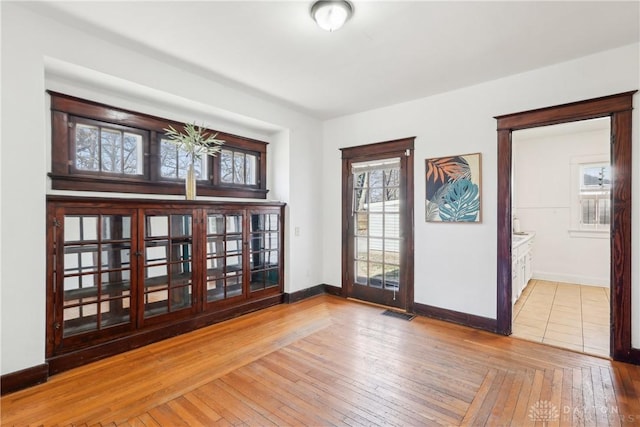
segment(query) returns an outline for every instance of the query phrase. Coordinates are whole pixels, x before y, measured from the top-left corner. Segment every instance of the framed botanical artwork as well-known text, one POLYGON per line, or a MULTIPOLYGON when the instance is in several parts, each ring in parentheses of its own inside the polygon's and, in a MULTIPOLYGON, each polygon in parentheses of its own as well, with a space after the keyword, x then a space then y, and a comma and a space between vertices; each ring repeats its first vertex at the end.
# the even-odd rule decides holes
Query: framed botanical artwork
POLYGON ((477 223, 481 222, 481 153, 468 154, 426 159, 426 211, 425 218, 427 222, 466 222, 477 223))

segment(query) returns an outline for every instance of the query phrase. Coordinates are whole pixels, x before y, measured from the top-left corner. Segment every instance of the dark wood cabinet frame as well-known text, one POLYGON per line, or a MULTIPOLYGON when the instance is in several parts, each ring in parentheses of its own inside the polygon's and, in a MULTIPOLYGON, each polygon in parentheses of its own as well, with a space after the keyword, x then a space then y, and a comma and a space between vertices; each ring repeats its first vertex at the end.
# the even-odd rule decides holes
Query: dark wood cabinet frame
POLYGON ((614 95, 567 104, 495 117, 497 121, 498 185, 497 243, 498 247, 497 268, 497 332, 506 335, 511 335, 512 318, 511 287, 512 274, 511 241, 512 219, 511 205, 512 195, 511 181, 512 167, 512 132, 517 130, 610 116, 611 122, 611 147, 612 185, 611 195, 612 219, 610 226, 610 244, 611 330, 610 355, 616 360, 639 364, 640 360, 640 349, 632 348, 631 335, 632 318, 631 312, 632 283, 631 279, 632 256, 631 252, 632 220, 632 119, 633 97, 637 90, 614 95))
MULTIPOLYGON (((64 196, 47 196, 47 300, 46 359, 49 375, 59 372, 224 320, 284 302, 284 202, 222 202, 92 198, 64 196), (189 307, 155 317, 143 318, 144 310, 141 298, 144 263, 132 257, 131 264, 132 274, 137 273, 136 279, 137 287, 131 286, 131 321, 125 324, 75 336, 63 339, 61 329, 61 306, 62 290, 55 291, 55 253, 61 249, 54 250, 55 239, 61 245, 63 232, 60 218, 64 216, 66 211, 73 215, 81 212, 136 215, 140 218, 148 214, 170 215, 191 214, 194 222, 192 266, 194 274, 192 302, 189 307), (253 214, 277 214, 279 219, 277 234, 279 256, 277 270, 279 285, 251 291, 250 284, 251 269, 249 261, 250 251, 249 241, 242 241, 242 258, 243 280, 241 297, 234 297, 211 302, 206 299, 206 279, 204 274, 206 259, 206 217, 208 213, 244 215, 242 229, 247 237, 251 234, 249 217, 253 214), (196 235, 196 228, 202 232, 196 235)), ((132 227, 133 247, 141 248, 145 239, 143 226, 138 220, 136 228, 132 227)))
MULTIPOLYGON (((158 166, 152 163, 159 162, 159 139, 170 125, 178 130, 182 129, 183 124, 173 121, 137 112, 122 109, 50 91, 47 91, 51 97, 52 128, 52 168, 49 176, 52 180, 52 188, 61 190, 96 191, 148 194, 167 194, 180 195, 184 194, 184 180, 164 178, 160 176, 158 166), (75 170, 73 166, 74 155, 71 151, 70 142, 70 127, 75 117, 106 123, 120 128, 127 127, 144 136, 144 162, 147 167, 142 176, 91 172, 75 170)), ((218 174, 220 167, 220 155, 209 159, 210 171, 210 179, 197 182, 197 194, 204 196, 265 199, 267 194, 267 147, 268 143, 222 132, 211 130, 212 133, 217 133, 217 138, 226 141, 222 148, 255 155, 258 159, 258 185, 241 185, 220 182, 218 174)))

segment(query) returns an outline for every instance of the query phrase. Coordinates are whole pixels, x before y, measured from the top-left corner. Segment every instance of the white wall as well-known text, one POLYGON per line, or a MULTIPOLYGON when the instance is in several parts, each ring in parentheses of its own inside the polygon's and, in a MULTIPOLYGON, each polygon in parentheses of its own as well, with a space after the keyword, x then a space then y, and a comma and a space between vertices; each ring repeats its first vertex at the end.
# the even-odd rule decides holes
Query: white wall
POLYGON ((1 220, 0 227, 2 255, 0 276, 2 293, 1 310, 1 371, 2 375, 44 363, 46 278, 45 273, 45 200, 48 188, 50 133, 46 89, 50 88, 117 106, 182 121, 203 120, 210 126, 248 136, 263 137, 269 141, 269 175, 270 199, 287 201, 287 224, 295 225, 301 229, 299 237, 287 230, 285 292, 292 292, 321 283, 322 252, 318 244, 321 238, 319 227, 321 180, 318 181, 321 134, 321 122, 275 103, 228 87, 180 67, 53 21, 38 12, 38 4, 22 4, 2 2, 2 99, 1 220))
MULTIPOLYGON (((331 120, 324 124, 323 162, 324 252, 324 282, 337 286, 341 285, 340 182, 341 173, 340 148, 412 136, 416 136, 415 217, 415 302, 491 318, 496 318, 497 217, 497 137, 495 116, 592 98, 639 89, 639 44, 629 46, 439 95, 331 120), (482 152, 482 224, 446 224, 425 222, 424 195, 424 159, 472 152, 482 152)), ((639 253, 639 233, 633 232, 633 334, 635 346, 640 346, 640 284, 638 279, 639 253)), ((634 174, 633 226, 636 231, 640 225, 638 174, 634 174)), ((638 107, 633 112, 633 146, 638 147, 638 107)), ((634 170, 639 170, 639 149, 633 152, 634 170)), ((634 102, 637 107, 639 97, 635 95, 634 102)))
POLYGON ((576 189, 579 184, 575 162, 580 158, 600 158, 609 163, 610 131, 608 125, 599 130, 588 130, 588 122, 582 122, 582 131, 571 125, 573 130, 569 133, 562 131, 569 125, 557 125, 544 129, 545 135, 532 135, 530 130, 514 132, 512 137, 513 147, 514 194, 516 202, 513 213, 520 221, 522 230, 535 232, 533 264, 533 278, 579 284, 610 287, 610 242, 608 233, 581 233, 576 231, 579 201, 576 189), (554 128, 557 133, 549 134, 554 128))

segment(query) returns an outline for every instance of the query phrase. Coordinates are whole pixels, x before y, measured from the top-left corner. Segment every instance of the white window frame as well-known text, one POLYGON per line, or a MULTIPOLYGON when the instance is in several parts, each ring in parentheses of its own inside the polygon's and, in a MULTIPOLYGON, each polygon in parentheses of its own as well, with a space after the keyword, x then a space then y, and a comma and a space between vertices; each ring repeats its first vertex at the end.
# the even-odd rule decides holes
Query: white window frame
POLYGON ((610 166, 610 157, 607 153, 598 155, 582 156, 575 157, 571 159, 571 225, 569 231, 570 237, 587 238, 604 238, 608 239, 610 234, 610 224, 586 224, 582 223, 582 207, 581 203, 584 198, 594 198, 597 200, 604 198, 610 199, 610 194, 611 188, 590 187, 592 186, 585 187, 582 181, 583 171, 585 167, 604 166, 610 166), (584 197, 591 195, 591 197, 584 197))

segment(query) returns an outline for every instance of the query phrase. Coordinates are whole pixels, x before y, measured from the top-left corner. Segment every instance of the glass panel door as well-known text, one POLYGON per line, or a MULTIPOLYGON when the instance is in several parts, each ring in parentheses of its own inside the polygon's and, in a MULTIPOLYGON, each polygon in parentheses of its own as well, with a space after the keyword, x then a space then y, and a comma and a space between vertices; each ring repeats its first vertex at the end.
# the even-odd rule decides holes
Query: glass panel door
POLYGON ((250 285, 250 291, 254 292, 270 288, 278 287, 280 284, 280 267, 279 263, 280 251, 279 233, 280 223, 280 215, 273 213, 252 213, 250 216, 251 225, 250 236, 250 268, 251 272, 250 285))
POLYGON ((354 258, 355 284, 363 286, 392 291, 395 295, 399 288, 400 251, 399 253, 400 227, 399 200, 399 186, 400 162, 398 158, 381 161, 352 164, 353 182, 353 219, 354 258))
POLYGON ((193 307, 193 220, 191 214, 182 213, 157 215, 151 214, 145 215, 144 264, 144 288, 143 292, 144 310, 144 319, 193 307))
POLYGON ((413 140, 407 139, 372 145, 343 149, 343 192, 344 196, 343 209, 343 285, 347 296, 401 309, 411 309, 409 305, 413 298, 413 259, 412 214, 413 210, 412 183, 413 158, 411 152, 413 140))
POLYGON ((243 215, 239 213, 207 213, 206 267, 206 303, 216 302, 243 295, 243 277, 242 273, 243 259, 243 215))
POLYGON ((132 216, 120 214, 65 214, 63 218, 62 256, 60 268, 53 273, 62 280, 62 338, 67 338, 86 333, 96 333, 115 326, 132 325, 131 306, 131 282, 132 216))

